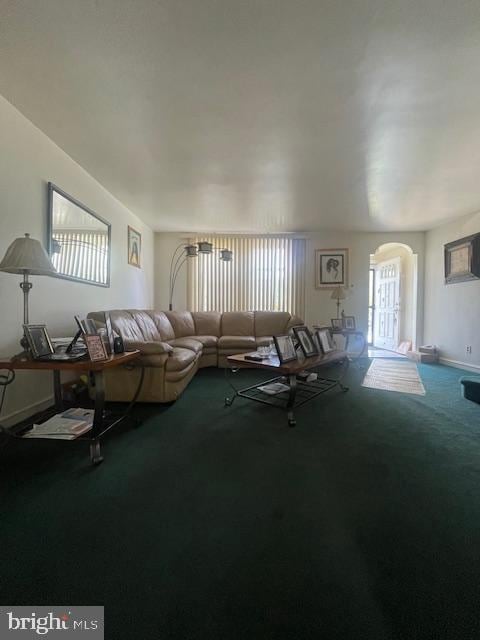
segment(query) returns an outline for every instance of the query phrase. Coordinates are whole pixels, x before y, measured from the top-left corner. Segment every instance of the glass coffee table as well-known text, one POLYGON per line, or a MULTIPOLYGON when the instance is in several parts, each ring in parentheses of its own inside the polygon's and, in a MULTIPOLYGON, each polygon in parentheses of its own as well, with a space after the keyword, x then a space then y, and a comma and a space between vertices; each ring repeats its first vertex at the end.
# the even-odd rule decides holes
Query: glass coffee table
MULTIPOLYGON (((288 425, 292 427, 296 425, 294 410, 304 404, 314 399, 318 396, 336 387, 345 393, 349 389, 342 382, 348 368, 349 360, 346 351, 336 350, 329 353, 306 358, 299 357, 297 360, 281 364, 277 355, 270 355, 260 361, 253 361, 245 358, 254 354, 249 353, 227 356, 229 366, 225 371, 229 385, 233 389, 234 395, 225 397, 225 406, 231 406, 237 396, 279 408, 287 412, 288 425), (228 374, 233 374, 244 368, 259 369, 276 373, 275 377, 245 388, 237 389, 228 374), (334 364, 342 364, 341 374, 338 379, 320 377, 317 370, 334 364), (278 384, 283 385, 278 393, 268 393, 261 387, 278 384), (310 381, 305 379, 307 372, 317 372, 317 379, 310 381)), ((270 386, 272 392, 276 388, 270 386)))

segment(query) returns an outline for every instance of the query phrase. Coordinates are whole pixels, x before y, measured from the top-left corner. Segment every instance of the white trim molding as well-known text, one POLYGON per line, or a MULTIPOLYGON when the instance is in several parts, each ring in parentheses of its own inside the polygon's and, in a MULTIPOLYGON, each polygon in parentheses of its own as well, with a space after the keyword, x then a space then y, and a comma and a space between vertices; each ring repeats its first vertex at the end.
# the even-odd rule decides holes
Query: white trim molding
POLYGON ((447 358, 440 357, 439 360, 440 363, 446 365, 456 368, 463 369, 474 372, 480 374, 480 365, 471 364, 447 358))
POLYGON ((54 399, 52 395, 35 403, 33 403, 9 414, 4 416, 0 416, 0 423, 5 427, 9 428, 39 412, 43 411, 53 405, 54 399))

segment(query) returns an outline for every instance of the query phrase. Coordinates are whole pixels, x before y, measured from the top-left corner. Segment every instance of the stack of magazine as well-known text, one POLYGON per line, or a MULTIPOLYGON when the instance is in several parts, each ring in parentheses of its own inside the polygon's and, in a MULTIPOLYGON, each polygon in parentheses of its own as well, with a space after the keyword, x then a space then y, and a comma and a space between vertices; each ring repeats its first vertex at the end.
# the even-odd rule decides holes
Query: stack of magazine
POLYGON ((90 409, 73 408, 61 413, 57 414, 48 420, 40 424, 34 424, 32 429, 23 434, 23 438, 61 439, 66 440, 72 440, 77 438, 92 429, 94 416, 94 411, 90 409))

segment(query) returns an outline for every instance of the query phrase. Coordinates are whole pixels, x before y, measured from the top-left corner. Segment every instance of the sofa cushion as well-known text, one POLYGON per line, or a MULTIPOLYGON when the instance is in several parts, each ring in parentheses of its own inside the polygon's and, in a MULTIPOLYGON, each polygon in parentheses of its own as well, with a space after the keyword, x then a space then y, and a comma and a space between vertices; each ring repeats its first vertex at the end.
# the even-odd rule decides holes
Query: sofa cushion
POLYGON ((132 317, 136 322, 140 330, 145 341, 160 341, 162 338, 160 334, 156 325, 151 316, 147 311, 135 310, 129 310, 132 317))
POLYGON ((244 349, 255 350, 256 346, 255 339, 253 336, 247 336, 227 335, 219 338, 218 343, 218 350, 229 350, 237 348, 240 349, 244 349))
POLYGON ((192 350, 196 353, 200 353, 203 348, 203 344, 194 337, 187 337, 183 338, 177 338, 169 341, 169 345, 173 347, 179 347, 192 350))
POLYGON ((182 348, 178 347, 174 347, 166 362, 166 371, 180 371, 188 367, 198 356, 195 352, 189 349, 182 348))
POLYGON ((286 333, 286 329, 291 316, 286 312, 256 311, 255 314, 255 336, 266 336, 281 335, 286 333))
POLYGON ((253 312, 224 312, 222 318, 222 336, 254 336, 254 316, 253 312))
POLYGON ((192 312, 192 316, 195 324, 195 333, 198 335, 206 335, 219 337, 221 334, 221 325, 222 313, 213 311, 211 312, 192 312))
POLYGON ((110 313, 112 327, 117 334, 120 335, 125 342, 129 341, 144 341, 144 337, 142 331, 133 317, 130 311, 124 310, 112 310, 110 313))
POLYGON ((157 328, 161 337, 160 339, 165 341, 170 340, 175 338, 175 333, 170 321, 164 312, 160 311, 151 311, 149 313, 157 328))
POLYGON ((204 347, 208 349, 215 348, 217 347, 218 339, 218 337, 213 335, 196 335, 194 339, 202 343, 204 347))
POLYGON ((196 335, 195 327, 192 315, 189 311, 167 311, 165 313, 169 320, 173 328, 175 335, 172 337, 177 338, 192 336, 196 335))
POLYGON ((137 341, 126 339, 124 343, 128 350, 139 350, 142 355, 150 355, 167 354, 173 351, 173 346, 164 342, 158 341, 137 341))

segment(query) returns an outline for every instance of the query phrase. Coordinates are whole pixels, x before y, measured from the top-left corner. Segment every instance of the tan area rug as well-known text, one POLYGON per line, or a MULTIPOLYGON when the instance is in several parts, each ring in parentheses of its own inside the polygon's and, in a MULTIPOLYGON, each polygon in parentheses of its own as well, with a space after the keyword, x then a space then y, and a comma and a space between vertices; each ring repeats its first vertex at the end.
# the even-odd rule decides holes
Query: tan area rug
POLYGON ((418 372, 417 366, 414 362, 382 359, 374 359, 362 383, 362 386, 376 389, 420 395, 425 395, 426 393, 418 372))

